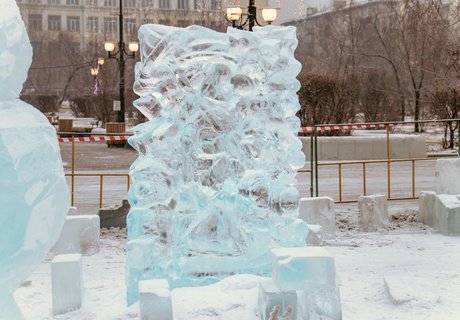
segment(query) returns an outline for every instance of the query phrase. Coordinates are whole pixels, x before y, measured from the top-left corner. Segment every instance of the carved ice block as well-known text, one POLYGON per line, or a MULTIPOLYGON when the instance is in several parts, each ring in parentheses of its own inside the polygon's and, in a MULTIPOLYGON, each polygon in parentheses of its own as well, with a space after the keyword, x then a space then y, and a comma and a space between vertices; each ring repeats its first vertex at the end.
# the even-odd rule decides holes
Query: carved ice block
POLYGON ((82 291, 83 287, 81 254, 65 254, 63 255, 59 255, 54 258, 51 264, 52 292, 52 296, 53 316, 54 316, 72 311, 77 310, 81 307, 82 301, 82 291))
POLYGON ((304 245, 307 232, 306 224, 298 218, 299 193, 296 187, 296 169, 303 167, 305 161, 301 143, 297 136, 301 123, 296 114, 300 107, 297 94, 300 85, 296 77, 302 67, 293 55, 297 45, 296 30, 292 27, 269 26, 249 32, 229 28, 225 34, 197 26, 178 28, 160 25, 143 25, 139 31, 141 61, 137 63, 134 90, 139 96, 133 105, 150 120, 135 127, 129 142, 140 154, 131 167, 130 173, 132 184, 128 196, 131 207, 127 220, 130 252, 135 252, 137 244, 142 248, 143 270, 133 267, 128 253, 128 303, 137 301, 137 281, 143 279, 166 278, 173 287, 197 285, 213 282, 233 273, 247 273, 268 274, 270 270, 270 248, 282 246, 296 247, 304 245), (151 240, 151 249, 145 249, 145 239, 151 240))
POLYGON ((361 229, 365 231, 374 231, 378 229, 386 226, 389 224, 387 204, 387 200, 385 195, 371 195, 367 196, 360 196, 358 205, 359 209, 359 224, 361 229))
POLYGON ((100 226, 100 220, 98 215, 71 215, 66 218, 60 237, 54 246, 52 250, 55 254, 60 254, 81 253, 86 255, 90 255, 99 252, 100 226))
POLYGON ((165 279, 154 279, 152 280, 144 280, 139 282, 140 308, 140 320, 173 320, 173 316, 171 296, 168 281, 165 279))
POLYGON ((329 197, 316 197, 312 198, 301 198, 299 206, 299 217, 303 220, 308 224, 316 225, 320 225, 322 228, 321 235, 322 239, 327 240, 331 240, 336 238, 335 213, 335 208, 333 199, 329 197))

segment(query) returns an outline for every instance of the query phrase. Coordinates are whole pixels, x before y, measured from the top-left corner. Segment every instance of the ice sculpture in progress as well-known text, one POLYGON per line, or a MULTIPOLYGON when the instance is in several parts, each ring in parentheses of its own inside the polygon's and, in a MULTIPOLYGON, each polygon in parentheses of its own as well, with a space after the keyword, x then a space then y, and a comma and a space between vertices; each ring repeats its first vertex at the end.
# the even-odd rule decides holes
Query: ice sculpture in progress
POLYGON ((49 123, 45 116, 31 106, 18 99, 24 81, 32 58, 32 49, 15 0, 0 0, 0 7, 0 319, 21 319, 21 315, 11 295, 20 284, 38 265, 58 237, 69 207, 69 196, 66 184, 55 130, 49 123))
POLYGON ((302 66, 293 58, 297 42, 295 28, 270 26, 247 32, 230 28, 225 34, 194 25, 184 29, 159 25, 145 25, 140 28, 141 60, 136 66, 135 92, 141 97, 134 104, 150 121, 137 126, 129 142, 140 154, 131 167, 130 173, 133 183, 129 192, 131 208, 128 217, 128 304, 137 301, 137 281, 154 278, 167 278, 173 287, 205 284, 234 273, 269 273, 271 264, 270 248, 282 246, 295 247, 304 245, 307 231, 306 225, 297 218, 299 197, 295 184, 296 169, 304 165, 304 157, 297 134, 301 123, 295 114, 300 107, 296 93, 301 86, 296 78, 302 66))

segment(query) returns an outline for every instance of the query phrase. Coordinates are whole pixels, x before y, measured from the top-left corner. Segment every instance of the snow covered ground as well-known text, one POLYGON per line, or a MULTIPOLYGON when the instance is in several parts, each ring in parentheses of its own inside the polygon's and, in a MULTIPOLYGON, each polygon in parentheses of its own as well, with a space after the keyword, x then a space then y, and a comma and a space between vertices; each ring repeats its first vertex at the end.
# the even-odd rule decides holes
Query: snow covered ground
MULTIPOLYGON (((444 236, 416 221, 416 202, 391 202, 390 211, 393 218, 389 228, 376 233, 364 233, 359 231, 357 225, 357 206, 353 204, 336 206, 338 238, 327 245, 327 249, 334 255, 339 279, 344 319, 358 320, 387 319, 460 319, 460 238, 444 236), (394 291, 408 301, 397 303, 393 302, 385 285, 384 277, 391 277, 400 286, 393 286, 394 291)), ((83 264, 85 295, 82 309, 54 318, 59 319, 138 319, 138 304, 128 309, 125 305, 125 252, 126 234, 124 229, 102 229, 102 248, 98 254, 83 257, 83 264)), ((238 275, 208 287, 175 289, 172 296, 173 301, 174 319, 188 320, 195 319, 205 320, 216 319, 259 319, 257 304, 257 276, 238 275)), ((50 256, 40 266, 16 292, 15 297, 23 312, 26 319, 50 319, 51 305, 50 256)))
MULTIPOLYGON (((392 319, 460 319, 460 238, 447 237, 417 222, 417 203, 413 201, 393 201, 389 207, 392 218, 389 228, 373 233, 365 233, 358 230, 357 204, 336 205, 338 236, 337 240, 328 243, 326 247, 334 256, 340 285, 343 314, 343 318, 353 320, 392 319), (393 302, 385 283, 385 277, 391 285, 392 294, 400 300, 393 302)), ((102 319, 138 319, 138 305, 127 308, 125 304, 125 257, 126 229, 102 229, 101 251, 93 256, 83 256, 84 300, 82 309, 54 318, 83 320, 102 319)), ((257 299, 259 277, 251 275, 238 275, 208 287, 176 289, 172 292, 174 319, 200 320, 217 319, 259 319, 257 299)), ((50 255, 17 291, 15 297, 23 312, 26 320, 51 319, 51 289, 50 266, 52 257, 50 255)), ((136 152, 128 149, 109 149, 102 143, 76 145, 78 172, 127 172, 130 164, 136 158, 136 152)), ((76 178, 76 203, 81 213, 96 213, 98 205, 99 178, 76 178)), ((343 166, 344 199, 356 198, 362 192, 361 166, 357 165, 343 166)), ((410 164, 392 164, 392 196, 410 195, 410 164)), ((126 182, 124 178, 112 177, 104 180, 104 206, 113 206, 126 196, 126 182)), ((434 189, 434 161, 424 161, 416 164, 416 192, 434 189)), ((320 167, 320 194, 338 198, 338 179, 336 167, 320 167)), ((368 166, 368 193, 386 193, 386 164, 368 166)), ((304 197, 309 193, 309 174, 298 174, 298 187, 304 197)), ((70 156, 70 145, 61 145, 63 157, 68 172, 70 156)))

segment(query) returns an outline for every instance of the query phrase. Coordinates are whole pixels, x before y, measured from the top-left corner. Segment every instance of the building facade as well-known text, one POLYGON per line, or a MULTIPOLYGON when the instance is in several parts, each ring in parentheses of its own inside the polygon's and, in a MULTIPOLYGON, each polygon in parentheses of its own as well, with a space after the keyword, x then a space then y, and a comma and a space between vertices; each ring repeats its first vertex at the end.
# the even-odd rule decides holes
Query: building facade
MULTIPOLYGON (((114 41, 118 40, 119 10, 119 0, 17 0, 32 43, 58 41, 58 35, 63 32, 72 37, 73 41, 83 49, 86 43, 94 39, 105 41, 114 41)), ((126 41, 134 41, 137 37, 137 30, 142 24, 155 23, 183 27, 194 24, 201 25, 214 29, 223 30, 226 26, 221 4, 222 0, 123 0, 123 23, 124 37, 126 41)))

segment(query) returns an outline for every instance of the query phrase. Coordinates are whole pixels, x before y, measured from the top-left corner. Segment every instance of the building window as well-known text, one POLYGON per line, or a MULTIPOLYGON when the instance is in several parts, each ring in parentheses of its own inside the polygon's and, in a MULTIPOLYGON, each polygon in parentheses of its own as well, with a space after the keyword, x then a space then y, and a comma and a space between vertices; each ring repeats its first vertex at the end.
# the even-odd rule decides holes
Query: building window
POLYGON ((109 7, 115 7, 116 5, 116 0, 104 0, 104 6, 109 7))
POLYGON ((98 17, 88 17, 87 20, 87 31, 92 32, 97 32, 99 28, 98 27, 98 17))
POLYGON ((123 4, 124 4, 125 7, 130 8, 135 8, 136 6, 136 0, 125 0, 123 4))
POLYGON ((153 7, 154 5, 154 1, 152 0, 142 0, 141 4, 142 4, 143 7, 153 7))
POLYGON ((89 6, 97 6, 98 4, 98 0, 86 0, 86 4, 89 6))
POLYGON ((159 24, 164 25, 170 25, 170 20, 168 19, 160 19, 159 22, 159 24))
POLYGON ((136 19, 125 19, 125 32, 128 34, 135 34, 136 30, 136 19))
POLYGON ((48 4, 60 4, 60 0, 48 0, 48 4))
POLYGON ((67 30, 70 31, 80 31, 80 17, 76 16, 70 16, 68 17, 67 18, 67 30))
POLYGON ((66 4, 69 5, 77 5, 79 4, 79 0, 66 0, 66 4))
POLYGON ((29 15, 29 24, 28 26, 30 31, 42 31, 42 15, 29 15))
POLYGON ((80 43, 76 42, 71 42, 68 47, 68 49, 72 52, 80 52, 80 43))
POLYGON ((159 8, 162 9, 169 9, 170 7, 170 1, 168 0, 159 0, 159 8))
POLYGON ((152 19, 142 19, 142 24, 153 24, 154 22, 154 20, 152 19))
POLYGON ((60 31, 61 29, 61 16, 57 16, 52 15, 48 16, 48 30, 53 31, 60 31))
POLYGON ((41 3, 41 0, 29 0, 28 3, 33 3, 38 4, 36 3, 41 3))
POLYGON ((113 17, 104 18, 104 28, 105 32, 116 32, 117 30, 117 19, 113 17))
POLYGON ((211 0, 211 5, 210 10, 219 10, 218 1, 219 0, 211 0))
POLYGON ((189 1, 187 0, 178 0, 178 9, 189 9, 189 1))

